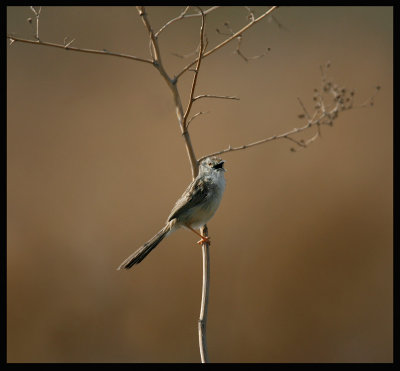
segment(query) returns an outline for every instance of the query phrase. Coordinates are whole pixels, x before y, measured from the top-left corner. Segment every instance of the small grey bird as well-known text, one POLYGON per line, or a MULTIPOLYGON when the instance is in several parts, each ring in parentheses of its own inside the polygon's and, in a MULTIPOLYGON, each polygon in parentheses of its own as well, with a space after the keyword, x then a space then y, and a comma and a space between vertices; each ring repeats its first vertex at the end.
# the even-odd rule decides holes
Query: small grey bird
POLYGON ((209 238, 202 235, 195 230, 200 228, 208 222, 214 215, 220 203, 225 188, 224 167, 224 161, 216 157, 208 157, 199 163, 199 171, 198 175, 189 185, 185 191, 176 203, 171 212, 164 227, 154 236, 120 264, 119 269, 129 269, 134 265, 139 263, 166 237, 179 228, 184 227, 196 233, 202 239, 196 243, 209 242, 209 238))

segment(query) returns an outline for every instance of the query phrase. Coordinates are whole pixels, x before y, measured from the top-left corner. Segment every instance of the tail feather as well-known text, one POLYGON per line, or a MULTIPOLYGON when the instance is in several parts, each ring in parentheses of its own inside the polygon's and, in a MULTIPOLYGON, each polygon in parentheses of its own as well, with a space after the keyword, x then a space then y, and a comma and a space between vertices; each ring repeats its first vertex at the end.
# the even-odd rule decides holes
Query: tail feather
POLYGON ((130 269, 134 265, 139 263, 159 244, 166 236, 170 230, 168 223, 164 228, 159 231, 156 235, 137 250, 131 255, 123 261, 117 270, 126 269, 130 269))

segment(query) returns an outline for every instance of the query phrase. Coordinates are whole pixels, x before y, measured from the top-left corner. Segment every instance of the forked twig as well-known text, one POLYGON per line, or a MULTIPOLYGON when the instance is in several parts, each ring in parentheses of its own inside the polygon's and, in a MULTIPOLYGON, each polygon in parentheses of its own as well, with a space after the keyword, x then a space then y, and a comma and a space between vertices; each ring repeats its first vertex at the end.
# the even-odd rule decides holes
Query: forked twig
POLYGON ((192 116, 187 122, 186 127, 188 128, 190 123, 197 117, 203 114, 206 114, 210 112, 208 111, 205 112, 201 111, 197 113, 192 116))
POLYGON ((37 11, 35 8, 36 7, 30 6, 30 8, 35 15, 36 20, 36 24, 35 35, 36 40, 39 40, 39 22, 40 14, 42 9, 41 6, 40 6, 37 11))
POLYGON ((155 33, 155 37, 158 37, 161 32, 167 27, 174 23, 175 22, 180 20, 184 18, 184 17, 188 11, 190 7, 191 6, 186 6, 186 7, 179 16, 170 20, 165 24, 155 33))
MULTIPOLYGON (((242 39, 243 39, 243 35, 239 34, 236 38, 237 38, 237 44, 236 48, 234 52, 241 57, 244 61, 248 62, 249 60, 253 60, 261 58, 265 56, 270 50, 269 46, 265 52, 259 55, 249 57, 244 54, 241 49, 242 39)), ((230 36, 234 35, 234 32, 230 26, 229 22, 224 22, 224 25, 228 30, 230 32, 226 33, 220 31, 217 27, 216 32, 221 35, 230 36)), ((251 21, 255 20, 254 19, 254 14, 249 7, 244 7, 248 10, 249 14, 248 19, 251 21)))
MULTIPOLYGON (((202 12, 191 14, 187 14, 188 10, 189 10, 190 6, 187 6, 182 12, 179 16, 170 20, 160 28, 161 29, 154 34, 157 38, 161 32, 166 28, 177 21, 178 21, 185 18, 190 18, 202 16, 202 12)), ((219 8, 219 6, 213 6, 206 10, 202 10, 204 16, 219 8)))
MULTIPOLYGON (((270 14, 279 7, 275 6, 272 6, 271 8, 255 19, 251 20, 248 24, 219 44, 207 52, 203 54, 202 58, 204 59, 205 58, 212 54, 226 45, 237 37, 242 34, 257 23, 270 14)), ((196 59, 183 68, 175 77, 175 79, 177 79, 184 73, 188 70, 195 64, 197 63, 197 59, 196 59)))

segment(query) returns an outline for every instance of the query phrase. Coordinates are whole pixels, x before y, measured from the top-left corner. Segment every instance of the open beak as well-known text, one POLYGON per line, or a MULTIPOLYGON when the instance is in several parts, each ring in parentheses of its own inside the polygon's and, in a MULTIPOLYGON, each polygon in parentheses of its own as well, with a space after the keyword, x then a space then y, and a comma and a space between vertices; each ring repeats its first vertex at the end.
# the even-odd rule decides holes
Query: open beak
POLYGON ((224 161, 222 161, 212 167, 215 169, 221 169, 225 171, 227 170, 223 168, 224 164, 224 161))

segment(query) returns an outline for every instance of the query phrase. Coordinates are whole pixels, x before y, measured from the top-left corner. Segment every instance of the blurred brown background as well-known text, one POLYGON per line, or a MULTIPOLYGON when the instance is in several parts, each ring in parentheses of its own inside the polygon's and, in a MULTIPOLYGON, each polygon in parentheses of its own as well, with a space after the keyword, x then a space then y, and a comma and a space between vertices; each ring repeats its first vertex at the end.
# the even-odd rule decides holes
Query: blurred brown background
MULTIPOLYGON (((234 43, 203 61, 197 93, 237 95, 241 101, 209 100, 196 103, 194 110, 211 111, 191 123, 192 140, 198 157, 223 148, 244 144, 303 125, 297 97, 301 97, 311 112, 313 89, 321 83, 319 66, 331 60, 330 74, 338 84, 357 89, 355 99, 360 104, 372 95, 377 84, 382 86, 374 107, 345 111, 332 127, 323 127, 322 138, 305 150, 292 154, 289 141, 278 141, 225 156, 227 187, 221 207, 209 225, 211 238, 211 282, 208 328, 209 355, 212 362, 392 362, 392 254, 393 212, 392 52, 392 7, 284 7, 273 13, 283 28, 270 18, 258 24, 243 37, 242 51, 249 56, 260 54, 268 47, 272 50, 263 58, 247 63, 234 53, 234 43)), ((159 73, 149 65, 127 60, 17 43, 7 48, 8 76, 8 160, 7 313, 8 362, 199 362, 197 323, 200 308, 202 267, 201 252, 192 233, 183 230, 164 241, 147 259, 132 271, 115 271, 120 262, 161 228, 171 208, 191 179, 189 164, 175 114, 172 97, 159 73)), ((113 50, 148 57, 148 38, 135 7, 44 7, 41 14, 40 39, 62 43, 66 35, 76 47, 113 50)), ((170 53, 191 53, 198 45, 199 19, 178 22, 159 37, 167 70, 172 74, 188 63, 170 53)), ((206 28, 211 46, 224 39, 214 31, 228 19, 235 30, 245 24, 247 11, 243 7, 222 7, 207 18, 206 28)), ((33 31, 25 19, 34 16, 28 7, 8 7, 8 32, 33 39, 33 31)), ((180 12, 182 7, 148 7, 149 17, 155 30, 180 12)), ((179 86, 187 91, 193 74, 188 73, 179 86)), ((254 8, 257 16, 266 8, 254 8)))

